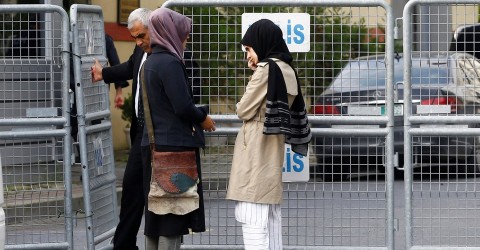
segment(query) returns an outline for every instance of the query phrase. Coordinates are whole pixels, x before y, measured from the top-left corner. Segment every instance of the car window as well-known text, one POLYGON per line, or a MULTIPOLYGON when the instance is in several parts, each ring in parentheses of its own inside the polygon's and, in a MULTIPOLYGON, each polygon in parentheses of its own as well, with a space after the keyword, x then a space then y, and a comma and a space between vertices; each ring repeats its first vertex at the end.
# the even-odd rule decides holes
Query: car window
POLYGON ((451 80, 449 77, 449 73, 447 61, 446 57, 438 57, 440 58, 433 57, 431 58, 425 57, 421 58, 415 58, 412 60, 411 81, 412 85, 416 85, 420 84, 425 85, 444 85, 448 84, 451 80))
MULTIPOLYGON (((384 88, 386 83, 386 67, 383 60, 361 60, 348 63, 341 72, 335 79, 331 86, 334 89, 342 88, 355 89, 361 89, 384 88)), ((413 60, 412 62, 411 81, 412 85, 425 84, 435 84, 444 85, 449 82, 446 64, 434 65, 429 65, 422 62, 426 61, 413 60)), ((394 62, 394 82, 403 82, 403 72, 404 74, 403 60, 396 60, 394 62)))
POLYGON ((448 76, 448 72, 447 68, 443 67, 434 67, 430 68, 426 67, 417 68, 413 67, 411 73, 411 84, 413 85, 424 84, 435 85, 433 84, 445 85, 449 82, 448 76))
POLYGON ((331 87, 334 88, 364 88, 380 86, 385 86, 386 76, 386 70, 385 65, 383 61, 369 60, 370 61, 363 60, 348 63, 334 81, 331 87))

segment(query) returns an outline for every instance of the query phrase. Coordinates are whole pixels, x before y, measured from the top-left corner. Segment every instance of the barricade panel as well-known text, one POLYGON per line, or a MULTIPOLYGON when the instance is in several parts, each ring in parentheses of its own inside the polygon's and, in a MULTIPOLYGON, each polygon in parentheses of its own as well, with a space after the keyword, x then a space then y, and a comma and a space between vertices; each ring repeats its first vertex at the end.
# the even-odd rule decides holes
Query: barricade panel
POLYGON ((53 249, 66 248, 72 244, 72 187, 70 171, 70 160, 71 145, 69 121, 69 105, 68 84, 70 65, 67 58, 69 57, 68 16, 61 7, 47 4, 30 4, 28 5, 0 5, 0 66, 0 134, 0 158, 2 166, 5 201, 4 205, 6 234, 5 239, 5 248, 53 249))
POLYGON ((110 118, 108 87, 104 82, 92 83, 90 69, 96 59, 106 65, 105 38, 102 10, 99 6, 81 5, 73 4, 70 9, 71 25, 73 36, 73 52, 80 56, 74 59, 73 64, 75 74, 76 90, 75 89, 79 129, 79 143, 81 163, 83 167, 82 172, 85 211, 86 211, 85 225, 87 233, 87 249, 94 249, 99 244, 111 237, 118 222, 115 169, 110 118))
POLYGON ((478 116, 479 106, 477 90, 479 81, 478 67, 480 63, 477 58, 478 54, 476 27, 478 20, 478 4, 473 1, 409 1, 404 11, 404 67, 409 70, 404 74, 405 112, 405 154, 404 158, 405 170, 406 203, 412 206, 406 208, 406 250, 418 247, 428 247, 433 249, 476 248, 480 247, 478 224, 480 211, 474 203, 478 196, 479 181, 478 176, 478 152, 479 121, 478 116))
POLYGON ((63 153, 62 144, 57 142, 62 138, 49 137, 40 139, 23 140, 12 140, 7 143, 2 142, 3 149, 1 153, 4 187, 6 224, 7 230, 6 245, 36 244, 64 242, 66 237, 65 226, 65 184, 63 163, 57 160, 56 153, 63 153))
MULTIPOLYGON (((206 134, 208 143, 202 158, 202 171, 208 232, 185 236, 185 247, 191 249, 201 249, 208 246, 222 249, 241 247, 243 243, 241 228, 234 216, 235 203, 225 199, 235 138, 241 125, 235 114, 235 106, 242 96, 252 72, 247 66, 241 44, 243 14, 285 14, 308 13, 310 34, 303 37, 309 41, 309 48, 306 52, 290 49, 294 58, 293 63, 298 72, 314 133, 310 149, 309 182, 284 183, 284 200, 282 205, 283 223, 283 242, 286 248, 301 248, 330 249, 335 247, 388 249, 393 247, 393 222, 392 189, 388 189, 387 180, 393 181, 393 132, 388 118, 393 116, 393 99, 388 96, 392 89, 389 61, 385 53, 393 53, 393 36, 387 38, 387 34, 393 34, 392 17, 386 14, 390 9, 380 1, 364 2, 349 2, 323 1, 315 3, 304 1, 292 3, 285 1, 269 1, 255 2, 227 1, 220 3, 185 1, 168 1, 165 5, 193 19, 193 27, 188 44, 199 69, 200 87, 195 91, 197 85, 193 84, 193 93, 198 95, 198 103, 210 105, 210 112, 217 123, 217 132, 206 134), (352 74, 343 76, 344 86, 332 89, 338 92, 342 89, 352 92, 348 101, 340 101, 342 94, 326 93, 327 88, 347 63, 368 55, 378 55, 372 61, 377 64, 351 70, 368 74, 359 76, 352 74), (369 81, 373 82, 363 90, 358 82, 369 81), (322 104, 320 97, 336 103, 322 104), (365 91, 371 93, 362 97, 365 91), (335 147, 340 151, 331 151, 335 147), (340 110, 336 113, 331 108, 340 110)), ((299 20, 286 17, 275 20, 280 26, 285 24, 284 38, 288 44, 299 38, 293 29, 299 20)))

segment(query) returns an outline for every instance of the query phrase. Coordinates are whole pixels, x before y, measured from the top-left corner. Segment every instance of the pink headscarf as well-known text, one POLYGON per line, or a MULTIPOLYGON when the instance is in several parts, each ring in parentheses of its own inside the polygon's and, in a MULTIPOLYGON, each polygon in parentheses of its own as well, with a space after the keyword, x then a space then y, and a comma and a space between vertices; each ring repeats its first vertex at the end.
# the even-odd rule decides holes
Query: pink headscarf
POLYGON ((167 8, 162 7, 153 11, 150 16, 149 20, 150 46, 153 47, 159 45, 163 47, 183 61, 183 54, 184 52, 183 43, 191 31, 192 20, 189 18, 181 14, 167 8))

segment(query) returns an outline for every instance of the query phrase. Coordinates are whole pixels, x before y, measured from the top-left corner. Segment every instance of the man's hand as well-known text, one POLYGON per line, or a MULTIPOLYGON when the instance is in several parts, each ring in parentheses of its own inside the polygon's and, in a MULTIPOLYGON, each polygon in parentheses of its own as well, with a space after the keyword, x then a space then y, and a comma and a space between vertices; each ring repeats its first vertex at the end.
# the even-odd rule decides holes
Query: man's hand
POLYGON ((210 132, 215 131, 216 127, 215 129, 215 123, 211 118, 211 117, 207 115, 205 119, 201 124, 201 125, 205 132, 206 131, 210 132))
POLYGON ((119 108, 124 104, 124 100, 123 96, 122 89, 123 88, 119 87, 116 89, 115 104, 115 108, 119 108))
POLYGON ((103 80, 102 70, 103 68, 102 66, 96 58, 94 64, 91 68, 92 82, 97 82, 103 80))

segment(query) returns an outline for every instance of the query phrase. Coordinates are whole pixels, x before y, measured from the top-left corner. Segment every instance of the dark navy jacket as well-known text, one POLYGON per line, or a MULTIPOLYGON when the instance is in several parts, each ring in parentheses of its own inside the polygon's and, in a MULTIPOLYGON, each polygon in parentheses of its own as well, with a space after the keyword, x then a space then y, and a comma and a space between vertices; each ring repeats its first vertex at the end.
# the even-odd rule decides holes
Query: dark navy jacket
MULTIPOLYGON (((205 120, 207 114, 205 111, 195 106, 192 96, 192 91, 189 85, 185 65, 175 56, 159 46, 152 48, 152 53, 148 58, 144 65, 144 76, 153 124, 155 135, 155 144, 162 146, 201 147, 205 146, 203 131, 201 128, 200 123, 205 120)), ((145 127, 141 146, 149 146, 147 130, 145 127)))

